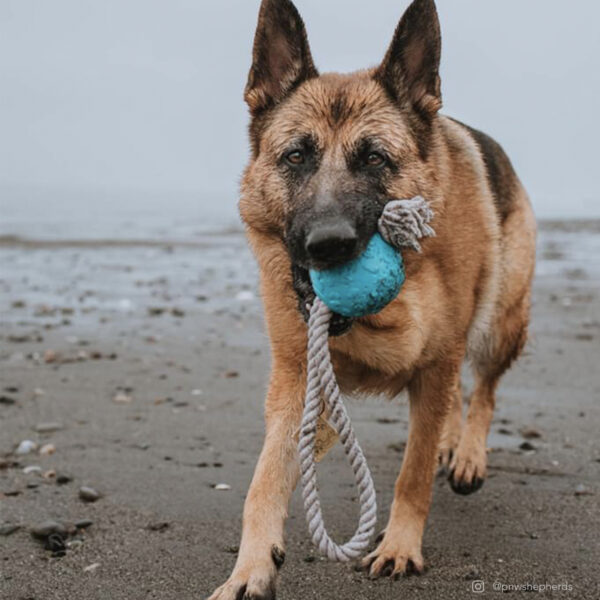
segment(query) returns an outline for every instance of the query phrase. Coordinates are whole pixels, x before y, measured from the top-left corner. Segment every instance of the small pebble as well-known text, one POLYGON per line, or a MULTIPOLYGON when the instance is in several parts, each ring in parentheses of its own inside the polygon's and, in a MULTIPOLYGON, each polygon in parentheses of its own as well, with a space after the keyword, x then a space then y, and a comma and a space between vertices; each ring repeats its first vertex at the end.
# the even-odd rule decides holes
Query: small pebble
POLYGON ((87 566, 82 570, 85 572, 90 572, 92 573, 96 571, 101 565, 101 563, 94 563, 87 566))
POLYGON ((17 531, 21 528, 21 525, 17 524, 5 524, 0 526, 0 536, 7 536, 11 535, 17 531))
POLYGON ((44 362, 49 364, 52 363, 56 362, 58 358, 58 353, 53 350, 49 349, 44 352, 44 362))
POLYGON ((45 423, 41 423, 35 426, 35 431, 39 433, 50 433, 61 430, 63 427, 63 425, 57 422, 49 422, 45 423))
POLYGON ((74 525, 78 529, 86 529, 93 525, 93 521, 90 519, 83 519, 76 521, 74 525))
POLYGON ((576 496, 583 496, 592 495, 594 494, 592 490, 591 490, 583 484, 578 484, 575 489, 574 494, 576 496))
POLYGON ((37 449, 37 445, 34 441, 30 440, 23 440, 19 445, 16 450, 16 454, 20 455, 24 455, 29 453, 37 449))
POLYGON ((27 475, 29 474, 36 473, 41 473, 42 469, 40 466, 36 465, 29 465, 23 469, 23 473, 27 475))
POLYGON ((227 484, 223 483, 219 483, 214 486, 214 489, 218 491, 224 491, 231 490, 231 486, 227 484))
POLYGON ((58 534, 62 536, 67 536, 67 530, 63 524, 53 520, 47 520, 33 526, 30 531, 31 535, 39 539, 44 539, 53 534, 58 534))
POLYGON ((49 443, 42 446, 39 451, 40 456, 48 456, 54 454, 56 450, 56 448, 54 444, 49 443))
POLYGON ((113 402, 120 404, 127 404, 132 402, 132 396, 128 395, 121 391, 118 391, 113 398, 113 402))
POLYGON ((65 473, 57 473, 56 478, 56 483, 59 485, 64 485, 71 482, 73 479, 71 476, 65 473))
POLYGON ((520 432, 521 436, 526 439, 537 439, 542 437, 540 432, 537 430, 533 428, 524 428, 520 430, 520 432))
POLYGON ((101 494, 91 487, 84 486, 79 489, 79 498, 86 502, 95 502, 101 498, 101 494))
POLYGON ((158 522, 150 523, 147 527, 148 530, 153 531, 162 532, 164 531, 170 527, 170 523, 165 521, 160 521, 158 522))
POLYGON ((531 443, 526 441, 519 445, 519 448, 524 451, 534 451, 537 449, 531 443))
POLYGON ((42 475, 44 479, 52 479, 56 478, 56 472, 54 469, 50 469, 50 470, 45 471, 42 475))

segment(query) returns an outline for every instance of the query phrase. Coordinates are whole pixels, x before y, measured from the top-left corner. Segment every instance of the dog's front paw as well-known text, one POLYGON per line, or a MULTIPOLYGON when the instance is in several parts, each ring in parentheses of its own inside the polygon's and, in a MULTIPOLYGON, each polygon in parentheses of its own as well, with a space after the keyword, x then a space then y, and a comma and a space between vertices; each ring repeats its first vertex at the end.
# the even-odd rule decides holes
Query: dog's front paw
POLYGON ((286 555, 278 546, 273 546, 270 557, 260 560, 255 556, 241 564, 239 560, 229 579, 212 594, 208 600, 275 600, 276 596, 275 592, 277 573, 279 569, 283 564, 286 555))
MULTIPOLYGON (((310 278, 308 270, 297 265, 293 265, 292 270, 293 285, 298 299, 298 307, 305 321, 308 322, 310 311, 310 307, 315 299, 315 293, 310 278)), ((333 313, 331 319, 329 329, 329 335, 334 337, 342 335, 350 330, 354 320, 351 318, 345 317, 337 313, 333 313)))
POLYGON ((421 574, 424 569, 424 563, 421 551, 421 534, 417 529, 410 527, 404 528, 392 527, 388 526, 381 541, 374 551, 361 560, 360 568, 366 571, 371 578, 388 577, 397 578, 402 575, 421 574))

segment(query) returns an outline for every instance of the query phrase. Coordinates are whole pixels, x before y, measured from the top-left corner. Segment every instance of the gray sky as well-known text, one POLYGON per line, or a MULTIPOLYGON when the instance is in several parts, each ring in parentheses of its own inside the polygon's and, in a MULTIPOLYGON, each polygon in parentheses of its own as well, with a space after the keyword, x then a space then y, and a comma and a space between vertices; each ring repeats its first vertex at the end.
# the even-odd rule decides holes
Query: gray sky
MULTIPOLYGON (((246 109, 241 99, 260 0, 0 0, 0 185, 198 193, 199 197, 236 196, 239 177, 247 156, 246 109)), ((600 216, 598 151, 600 131, 597 109, 600 96, 600 3, 592 0, 438 0, 444 39, 442 70, 445 112, 494 135, 509 152, 541 216, 600 216)), ((343 0, 299 0, 295 1, 306 22, 315 60, 321 71, 348 71, 379 63, 408 0, 372 0, 366 3, 343 0)))

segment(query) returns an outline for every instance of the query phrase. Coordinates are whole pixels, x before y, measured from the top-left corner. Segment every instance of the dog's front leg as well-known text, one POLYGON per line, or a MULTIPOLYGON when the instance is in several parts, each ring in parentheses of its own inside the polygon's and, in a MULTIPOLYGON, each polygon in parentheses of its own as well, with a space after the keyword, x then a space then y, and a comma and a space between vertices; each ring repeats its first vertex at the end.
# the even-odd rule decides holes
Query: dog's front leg
POLYGON ((299 478, 299 466, 297 450, 297 434, 302 416, 305 381, 297 368, 283 369, 275 365, 266 402, 266 436, 244 506, 242 537, 238 557, 233 571, 227 582, 215 591, 209 600, 240 600, 245 597, 254 600, 271 600, 275 598, 275 587, 277 572, 285 559, 283 533, 289 500, 299 478))
POLYGON ((458 365, 440 365, 417 373, 409 387, 410 401, 410 430, 401 472, 395 484, 395 492, 388 523, 382 540, 378 547, 362 561, 362 566, 368 570, 371 576, 394 576, 413 571, 422 572, 424 565, 421 549, 423 533, 430 505, 434 475, 438 461, 438 449, 444 420, 453 392, 458 365))

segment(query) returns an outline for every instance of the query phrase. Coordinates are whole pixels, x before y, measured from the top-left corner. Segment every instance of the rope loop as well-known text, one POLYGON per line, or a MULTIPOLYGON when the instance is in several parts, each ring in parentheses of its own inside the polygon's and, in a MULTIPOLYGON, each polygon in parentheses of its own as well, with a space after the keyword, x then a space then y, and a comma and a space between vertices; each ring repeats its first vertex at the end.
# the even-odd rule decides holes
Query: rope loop
MULTIPOLYGON (((374 484, 366 459, 356 438, 349 416, 343 403, 331 362, 328 339, 328 333, 332 312, 317 296, 311 308, 308 325, 308 361, 306 397, 298 447, 300 460, 302 492, 308 528, 313 541, 321 553, 332 560, 345 562, 359 557, 367 547, 375 529, 377 508, 374 484), (358 526, 352 538, 343 545, 336 544, 326 532, 318 490, 314 451, 317 432, 317 422, 322 410, 323 401, 333 425, 338 434, 351 467, 359 494, 360 514, 358 526)), ((384 239, 399 250, 405 246, 420 252, 419 238, 435 236, 435 231, 428 225, 434 215, 428 203, 421 196, 408 200, 394 200, 387 204, 379 221, 379 231, 384 239)))

